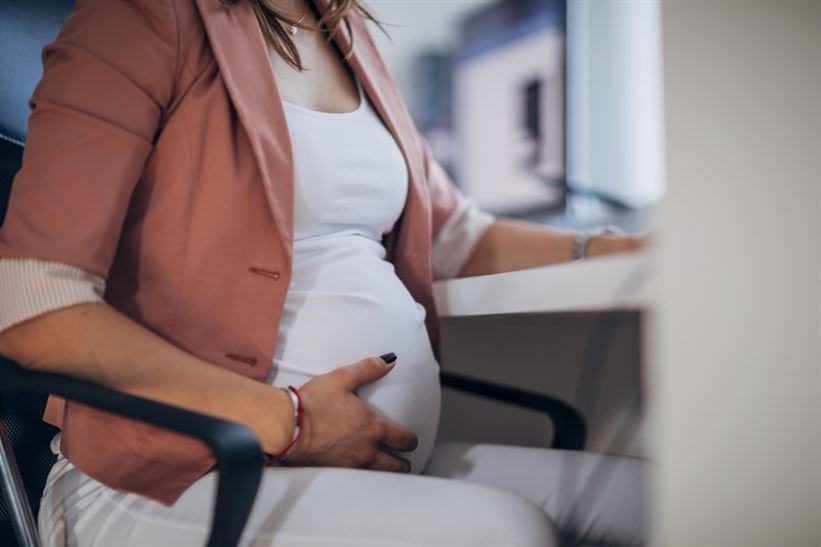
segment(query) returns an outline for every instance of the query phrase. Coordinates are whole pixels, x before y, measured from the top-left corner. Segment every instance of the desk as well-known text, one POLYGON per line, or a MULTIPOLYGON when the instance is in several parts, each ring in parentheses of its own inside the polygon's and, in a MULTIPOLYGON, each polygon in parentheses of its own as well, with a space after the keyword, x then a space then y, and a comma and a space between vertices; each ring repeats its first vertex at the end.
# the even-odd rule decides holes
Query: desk
POLYGON ((434 283, 437 312, 440 317, 540 312, 547 313, 616 310, 638 310, 644 308, 649 301, 649 290, 646 281, 651 265, 649 257, 643 254, 631 254, 598 258, 585 261, 484 276, 441 281, 434 283))
MULTIPOLYGON (((641 384, 642 312, 651 300, 646 279, 651 267, 650 257, 640 254, 608 257, 582 262, 476 277, 436 282, 434 288, 442 330, 440 356, 443 369, 517 387, 550 394, 578 407, 588 422, 589 449, 602 451, 609 446, 609 437, 625 416, 626 404, 641 384), (577 400, 582 384, 582 364, 593 326, 602 313, 610 314, 614 330, 607 346, 594 398, 586 405, 579 405, 577 400)), ((440 430, 440 439, 547 446, 549 442, 549 429, 540 415, 445 390, 443 397, 443 414, 440 430)), ((635 445, 615 451, 623 454, 640 455, 642 447, 635 445)))

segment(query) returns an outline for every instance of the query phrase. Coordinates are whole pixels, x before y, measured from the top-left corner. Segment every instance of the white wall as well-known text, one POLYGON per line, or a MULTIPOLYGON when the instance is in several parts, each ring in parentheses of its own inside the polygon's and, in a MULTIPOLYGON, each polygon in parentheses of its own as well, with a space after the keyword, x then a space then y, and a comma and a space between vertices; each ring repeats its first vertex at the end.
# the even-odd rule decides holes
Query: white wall
POLYGON ((662 297, 654 334, 653 394, 657 436, 659 525, 656 546, 821 546, 821 244, 821 3, 813 0, 762 0, 695 2, 663 0, 663 30, 666 96, 668 196, 664 205, 659 290, 662 297))

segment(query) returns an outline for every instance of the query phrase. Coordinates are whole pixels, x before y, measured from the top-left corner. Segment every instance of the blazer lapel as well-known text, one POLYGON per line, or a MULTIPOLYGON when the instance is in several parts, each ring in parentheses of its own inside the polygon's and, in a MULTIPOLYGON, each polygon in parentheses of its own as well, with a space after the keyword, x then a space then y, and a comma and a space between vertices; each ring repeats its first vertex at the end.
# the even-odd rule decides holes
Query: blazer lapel
POLYGON ((289 264, 292 256, 293 224, 293 162, 291 145, 285 115, 279 95, 265 42, 252 8, 248 2, 241 2, 227 10, 216 0, 196 0, 217 64, 241 123, 250 141, 259 169, 265 194, 288 256, 289 264))

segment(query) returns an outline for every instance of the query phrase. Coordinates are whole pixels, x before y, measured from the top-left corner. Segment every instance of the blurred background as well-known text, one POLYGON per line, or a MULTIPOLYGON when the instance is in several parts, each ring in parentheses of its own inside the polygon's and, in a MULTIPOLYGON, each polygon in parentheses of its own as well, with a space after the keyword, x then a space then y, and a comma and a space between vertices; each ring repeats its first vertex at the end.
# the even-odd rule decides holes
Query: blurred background
POLYGON ((652 213, 664 192, 660 1, 652 0, 637 2, 603 2, 551 0, 375 0, 368 4, 387 26, 390 39, 374 29, 381 52, 401 90, 417 124, 432 145, 435 155, 447 168, 463 191, 489 212, 572 229, 615 222, 628 231, 644 231, 652 226, 652 213))

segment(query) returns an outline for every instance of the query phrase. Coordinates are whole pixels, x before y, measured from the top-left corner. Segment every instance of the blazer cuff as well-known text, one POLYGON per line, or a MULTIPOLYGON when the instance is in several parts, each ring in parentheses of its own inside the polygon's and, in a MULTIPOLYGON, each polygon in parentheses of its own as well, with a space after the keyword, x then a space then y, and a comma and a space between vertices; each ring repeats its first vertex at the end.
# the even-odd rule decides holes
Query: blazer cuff
POLYGON ((104 302, 103 298, 106 282, 103 277, 85 270, 59 262, 30 258, 1 258, 0 263, 0 300, 3 304, 0 308, 0 333, 12 326, 47 312, 77 304, 92 302, 104 302))
POLYGON ((433 243, 432 250, 432 267, 434 280, 454 278, 461 272, 474 250, 481 237, 497 217, 479 209, 471 199, 464 199, 442 227, 433 243))

